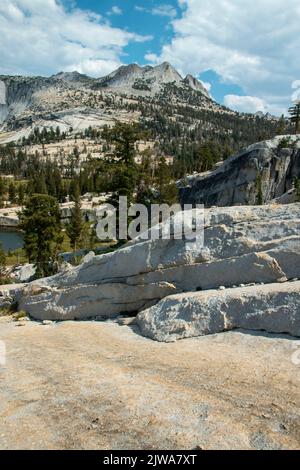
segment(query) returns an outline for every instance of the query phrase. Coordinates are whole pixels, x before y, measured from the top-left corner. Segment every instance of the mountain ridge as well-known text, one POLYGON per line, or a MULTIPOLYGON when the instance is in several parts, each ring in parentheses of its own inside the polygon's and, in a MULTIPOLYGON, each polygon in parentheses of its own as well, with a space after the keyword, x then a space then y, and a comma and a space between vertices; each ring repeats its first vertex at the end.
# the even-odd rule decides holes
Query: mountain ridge
MULTIPOLYGON (((143 127, 151 131, 153 137, 163 143, 164 153, 174 154, 182 149, 188 141, 190 146, 206 140, 217 139, 223 147, 230 145, 233 150, 264 138, 264 132, 269 137, 274 136, 275 120, 249 114, 238 113, 214 101, 202 83, 190 74, 183 78, 175 68, 167 62, 155 66, 132 64, 122 66, 104 77, 94 78, 76 71, 66 72, 61 71, 49 77, 0 76, 0 123, 1 143, 27 138, 35 127, 43 128, 60 127, 61 131, 67 132, 71 129, 79 133, 89 128, 101 128, 105 125, 112 126, 116 121, 140 123, 143 127)), ((196 151, 190 148, 193 155, 196 151)))
MULTIPOLYGON (((76 71, 68 72, 61 71, 49 77, 35 76, 14 76, 0 75, 0 127, 12 129, 29 125, 39 117, 43 121, 47 120, 41 114, 47 115, 51 112, 61 112, 67 110, 72 114, 75 108, 99 108, 99 98, 103 98, 102 103, 108 102, 104 97, 115 99, 114 95, 125 95, 129 98, 134 97, 135 99, 154 98, 162 93, 166 85, 175 85, 179 88, 199 92, 205 99, 210 100, 210 96, 202 84, 194 77, 188 76, 184 79, 169 63, 165 62, 156 66, 142 66, 135 64, 123 65, 111 73, 103 77, 94 78, 76 71)), ((38 122, 38 125, 47 126, 47 123, 38 122)))
POLYGON ((111 85, 112 87, 119 86, 130 81, 140 78, 151 79, 155 78, 160 80, 160 82, 165 83, 173 82, 186 84, 192 88, 192 89, 200 91, 208 97, 210 97, 208 91, 204 86, 197 78, 188 73, 184 79, 175 68, 169 62, 164 62, 156 66, 147 65, 141 66, 136 63, 126 65, 122 65, 108 75, 99 77, 92 77, 81 73, 76 70, 69 72, 62 71, 48 78, 64 80, 68 82, 73 82, 85 80, 101 83, 108 87, 111 85), (124 81, 121 80, 123 77, 124 81))

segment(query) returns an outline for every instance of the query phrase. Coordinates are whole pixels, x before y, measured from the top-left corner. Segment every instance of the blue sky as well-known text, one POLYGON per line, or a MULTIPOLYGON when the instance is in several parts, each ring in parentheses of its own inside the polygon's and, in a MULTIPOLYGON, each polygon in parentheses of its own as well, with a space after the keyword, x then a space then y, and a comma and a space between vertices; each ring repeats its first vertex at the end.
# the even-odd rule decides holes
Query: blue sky
MULTIPOLYGON (((76 0, 76 6, 83 9, 89 9, 100 14, 108 20, 112 26, 136 32, 141 35, 152 36, 148 41, 137 43, 132 43, 124 48, 124 52, 121 56, 123 62, 127 64, 134 62, 144 65, 149 63, 145 56, 152 53, 159 55, 164 44, 171 42, 173 35, 171 21, 182 16, 184 9, 178 7, 178 0, 171 0, 166 3, 156 0, 139 1, 137 0, 123 0, 119 1, 103 0, 76 0)), ((241 87, 233 83, 222 83, 222 78, 212 70, 208 70, 204 72, 195 74, 198 78, 211 85, 210 92, 214 99, 223 104, 225 96, 229 94, 238 95, 245 95, 241 87)), ((65 0, 66 7, 74 5, 74 1, 65 0)), ((179 71, 184 74, 184 71, 179 71)))
POLYGON ((170 24, 172 17, 166 14, 172 14, 171 8, 164 16, 163 11, 158 15, 159 9, 156 14, 149 13, 165 4, 174 9, 174 11, 178 16, 182 10, 178 8, 178 0, 171 0, 165 3, 155 0, 140 1, 136 0, 123 0, 119 1, 103 0, 77 0, 76 3, 79 8, 88 8, 106 17, 113 26, 140 34, 153 36, 153 39, 142 43, 137 43, 131 44, 124 48, 124 54, 122 58, 125 63, 137 62, 141 64, 146 64, 145 55, 149 52, 159 53, 164 43, 168 42, 172 37, 172 30, 170 24), (116 7, 120 9, 120 13, 113 13, 112 8, 116 7))
MULTIPOLYGON (((178 0, 171 0, 166 3, 156 0, 139 1, 137 0, 123 0, 119 1, 103 0, 76 0, 77 7, 84 9, 89 9, 102 15, 108 19, 112 26, 133 31, 141 35, 152 36, 149 41, 138 43, 133 43, 124 48, 124 53, 121 57, 123 62, 127 64, 134 62, 144 65, 149 63, 145 56, 152 53, 159 55, 164 44, 171 42, 173 35, 173 30, 171 25, 171 21, 182 16, 184 9, 178 7, 178 0)), ((241 87, 233 83, 223 83, 222 78, 212 70, 208 70, 204 72, 195 74, 198 78, 211 85, 210 92, 214 99, 223 104, 225 96, 229 94, 238 95, 245 95, 241 87)), ((66 0, 65 5, 74 5, 74 2, 69 2, 66 0)))
POLYGON ((191 73, 206 84, 213 98, 217 101, 239 111, 252 112, 261 111, 279 115, 286 112, 294 96, 300 99, 300 70, 298 58, 300 47, 299 25, 300 21, 300 0, 256 0, 255 7, 252 0, 151 0, 0 0, 0 74, 51 75, 63 70, 68 71, 75 70, 97 77, 106 75, 121 65, 134 62, 155 65, 167 60, 183 75, 191 73))

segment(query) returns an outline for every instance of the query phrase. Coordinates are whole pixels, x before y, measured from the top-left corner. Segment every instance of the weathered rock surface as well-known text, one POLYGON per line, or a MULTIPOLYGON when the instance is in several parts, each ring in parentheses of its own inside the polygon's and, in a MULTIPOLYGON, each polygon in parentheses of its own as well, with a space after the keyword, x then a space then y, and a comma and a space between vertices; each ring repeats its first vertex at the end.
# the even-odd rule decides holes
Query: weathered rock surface
MULTIPOLYGON (((9 309, 14 306, 15 306, 16 300, 15 302, 16 297, 20 294, 20 291, 24 288, 24 284, 9 284, 7 285, 0 285, 0 309, 9 309)), ((1 316, 1 311, 0 314, 1 316)))
MULTIPOLYGON (((292 136, 279 136, 272 140, 258 143, 250 146, 245 150, 231 157, 215 170, 204 174, 188 177, 188 185, 180 189, 182 204, 205 204, 205 206, 229 206, 234 205, 257 204, 261 197, 263 203, 267 203, 274 199, 278 199, 292 189, 295 178, 300 178, 300 135, 292 136)), ((282 202, 291 202, 291 198, 285 197, 282 202)))
POLYGON ((144 335, 156 340, 167 342, 190 337, 213 334, 238 328, 253 330, 263 330, 273 333, 288 333, 294 336, 300 336, 300 281, 281 284, 274 284, 244 287, 219 291, 213 290, 202 292, 180 294, 168 297, 138 315, 136 321, 144 335))
POLYGON ((18 217, 14 217, 10 216, 0 215, 0 226, 6 228, 17 228, 19 224, 19 220, 18 217))
POLYGON ((19 308, 26 311, 35 318, 43 320, 85 319, 93 317, 110 317, 120 313, 132 313, 148 308, 167 296, 178 293, 253 283, 274 283, 300 277, 300 204, 292 204, 287 206, 237 207, 209 209, 205 213, 204 246, 185 240, 135 240, 116 252, 88 258, 82 265, 52 277, 33 282, 26 287, 18 297, 19 308))
POLYGON ((32 264, 25 264, 20 266, 19 266, 14 270, 14 274, 16 281, 23 283, 28 282, 30 282, 34 277, 36 273, 36 269, 34 265, 32 264))
POLYGON ((132 312, 140 310, 149 306, 157 302, 162 298, 172 294, 177 291, 174 285, 164 282, 160 282, 155 284, 133 286, 129 286, 124 283, 105 283, 101 285, 95 284, 76 285, 66 289, 60 289, 44 287, 39 288, 35 285, 26 287, 22 293, 22 297, 19 303, 19 309, 27 311, 34 319, 65 320, 70 320, 75 319, 80 320, 95 317, 111 317, 123 312, 132 312))
POLYGON ((23 284, 17 283, 19 284, 12 284, 0 285, 0 297, 2 297, 9 296, 14 297, 24 289, 24 284, 23 284))
POLYGON ((129 450, 146 449, 191 450, 199 447, 205 450, 220 449, 300 449, 300 391, 299 342, 287 336, 250 334, 240 331, 189 339, 170 344, 154 342, 137 334, 129 327, 106 322, 67 322, 44 326, 34 322, 27 322, 19 329, 13 321, 0 317, 0 339, 6 343, 7 358, 5 367, 0 367, 0 449, 110 449, 129 450))
MULTIPOLYGON (((10 309, 13 304, 14 301, 13 297, 7 296, 8 295, 4 296, 0 296, 0 309, 7 310, 5 309, 10 309)), ((1 312, 0 310, 0 314, 1 316, 1 312)))
POLYGON ((278 204, 289 204, 297 202, 298 199, 299 201, 299 197, 296 188, 292 188, 280 196, 271 201, 272 202, 278 204))

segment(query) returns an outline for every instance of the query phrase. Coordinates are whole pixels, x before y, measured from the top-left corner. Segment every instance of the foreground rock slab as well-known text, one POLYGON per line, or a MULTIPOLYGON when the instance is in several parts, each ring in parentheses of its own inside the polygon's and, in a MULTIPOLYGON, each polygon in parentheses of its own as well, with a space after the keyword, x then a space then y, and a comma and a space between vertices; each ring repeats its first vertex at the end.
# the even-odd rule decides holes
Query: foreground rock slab
POLYGON ((128 327, 110 323, 86 322, 67 322, 44 326, 34 322, 28 322, 20 328, 8 319, 0 318, 0 339, 6 343, 7 356, 6 367, 0 367, 0 449, 194 449, 198 447, 206 449, 300 449, 300 367, 296 365, 300 343, 287 336, 264 336, 237 331, 190 339, 171 344, 157 343, 138 335, 128 327))
POLYGON ((294 336, 300 336, 300 281, 280 284, 279 283, 266 285, 244 287, 224 290, 212 290, 201 292, 181 294, 167 297, 154 306, 140 313, 137 318, 137 323, 144 335, 159 341, 170 342, 185 338, 217 333, 238 328, 245 328, 251 330, 263 330, 273 333, 288 333, 294 336))
MULTIPOLYGON (((153 240, 135 240, 115 252, 87 258, 80 266, 46 279, 42 279, 28 285, 17 297, 19 308, 29 313, 33 318, 43 320, 81 320, 96 317, 112 317, 121 313, 132 314, 150 307, 169 295, 184 292, 211 289, 217 289, 221 286, 230 287, 241 284, 260 283, 273 283, 300 277, 300 204, 292 204, 287 206, 255 206, 216 208, 205 211, 204 245, 191 243, 183 239, 153 240)), ((181 227, 181 220, 176 218, 172 220, 171 235, 176 225, 181 227)), ((169 220, 164 225, 170 225, 169 220)))

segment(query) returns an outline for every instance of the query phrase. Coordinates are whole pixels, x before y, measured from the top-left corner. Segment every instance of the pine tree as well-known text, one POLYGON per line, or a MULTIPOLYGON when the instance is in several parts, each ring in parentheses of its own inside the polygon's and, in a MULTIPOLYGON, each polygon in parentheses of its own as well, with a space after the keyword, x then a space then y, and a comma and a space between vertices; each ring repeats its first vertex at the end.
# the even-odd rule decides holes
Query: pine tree
POLYGON ((80 240, 81 236, 83 232, 84 226, 82 215, 81 208, 80 198, 78 197, 75 201, 75 205, 73 209, 72 209, 70 221, 67 226, 66 228, 66 232, 70 240, 71 247, 72 247, 74 251, 76 251, 78 243, 80 240))
POLYGON ((295 134, 298 134, 300 131, 300 102, 297 102, 296 104, 289 109, 290 119, 291 123, 295 125, 295 134))
POLYGON ((15 203, 16 201, 16 190, 15 186, 13 182, 12 181, 9 185, 8 193, 9 195, 9 200, 11 203, 15 203))
POLYGON ((0 197, 3 198, 6 192, 7 188, 6 184, 5 179, 0 176, 0 197))
POLYGON ((21 206, 23 204, 25 195, 25 188, 24 184, 19 184, 18 189, 18 202, 21 206))
POLYGON ((278 125, 277 134, 280 135, 285 135, 286 133, 286 121, 284 115, 282 115, 279 121, 278 125))
POLYGON ((159 163, 157 171, 157 187, 159 194, 159 204, 167 204, 171 205, 178 202, 179 198, 179 194, 176 185, 172 180, 172 172, 170 166, 166 163, 166 159, 163 157, 161 157, 159 163))
POLYGON ((90 234, 89 241, 90 249, 92 250, 99 244, 99 240, 97 235, 96 228, 94 225, 91 229, 90 234))
POLYGON ((70 198, 74 201, 78 200, 80 197, 80 189, 79 180, 77 179, 72 179, 70 184, 69 191, 70 198))
POLYGON ((34 178, 32 184, 32 193, 38 194, 42 194, 47 195, 48 193, 48 191, 45 176, 43 173, 41 173, 34 178))
POLYGON ((126 164, 126 165, 134 163, 135 149, 135 145, 136 141, 146 137, 147 133, 144 131, 142 131, 139 125, 135 123, 131 124, 117 122, 112 129, 106 128, 102 134, 104 139, 115 146, 115 154, 118 159, 126 164))
POLYGON ((4 201, 6 193, 7 188, 5 180, 0 176, 0 208, 2 208, 4 204, 4 201))
POLYGON ((60 140, 61 135, 60 128, 61 127, 57 126, 55 132, 57 141, 58 140, 60 140))
POLYGON ((62 202, 63 196, 63 189, 62 178, 60 172, 58 168, 55 168, 53 173, 54 185, 55 183, 56 196, 59 201, 62 202))
POLYGON ((20 227, 24 232, 24 248, 30 262, 35 264, 37 269, 36 274, 37 277, 53 275, 57 270, 58 258, 59 250, 63 240, 61 229, 59 206, 55 198, 47 195, 41 195, 35 194, 28 199, 24 208, 20 215, 20 227))
POLYGON ((114 128, 110 129, 106 127, 102 133, 102 137, 106 140, 108 144, 113 145, 114 149, 115 164, 113 183, 113 194, 109 202, 117 208, 117 219, 119 219, 118 204, 120 196, 127 196, 128 208, 134 201, 134 194, 138 179, 138 167, 135 161, 136 150, 135 145, 138 140, 146 137, 147 133, 143 132, 137 123, 129 124, 117 122, 114 128))

